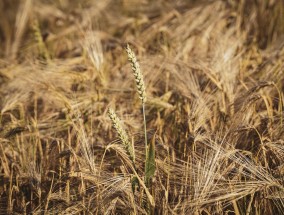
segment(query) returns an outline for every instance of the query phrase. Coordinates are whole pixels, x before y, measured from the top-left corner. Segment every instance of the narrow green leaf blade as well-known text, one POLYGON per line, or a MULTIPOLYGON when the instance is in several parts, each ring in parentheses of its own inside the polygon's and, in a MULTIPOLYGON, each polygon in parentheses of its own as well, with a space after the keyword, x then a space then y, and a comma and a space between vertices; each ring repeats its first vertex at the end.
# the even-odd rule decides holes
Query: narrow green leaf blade
POLYGON ((156 168, 155 159, 155 135, 154 135, 150 144, 149 145, 147 152, 146 162, 145 177, 146 186, 149 186, 151 178, 154 176, 156 168))

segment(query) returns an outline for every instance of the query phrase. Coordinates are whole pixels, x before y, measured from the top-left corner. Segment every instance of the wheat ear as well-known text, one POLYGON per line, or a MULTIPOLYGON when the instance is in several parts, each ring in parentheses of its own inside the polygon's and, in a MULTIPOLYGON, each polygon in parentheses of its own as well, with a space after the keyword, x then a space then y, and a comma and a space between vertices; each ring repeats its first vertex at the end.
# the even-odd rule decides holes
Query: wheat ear
POLYGON ((109 108, 108 111, 108 115, 112 122, 112 124, 114 128, 118 134, 120 139, 125 147, 128 154, 129 154, 130 158, 134 164, 135 162, 135 156, 133 148, 128 136, 126 132, 121 125, 121 124, 120 120, 116 114, 113 109, 109 108))
POLYGON ((135 78, 137 89, 139 96, 142 102, 142 104, 145 104, 146 100, 146 97, 145 86, 143 78, 143 74, 141 73, 140 66, 134 53, 131 49, 129 45, 127 45, 126 50, 128 56, 128 60, 130 61, 132 68, 133 73, 135 78))
POLYGON ((36 19, 33 24, 34 35, 37 42, 37 43, 41 57, 43 57, 45 61, 50 61, 50 56, 46 46, 42 37, 41 32, 38 21, 36 19))

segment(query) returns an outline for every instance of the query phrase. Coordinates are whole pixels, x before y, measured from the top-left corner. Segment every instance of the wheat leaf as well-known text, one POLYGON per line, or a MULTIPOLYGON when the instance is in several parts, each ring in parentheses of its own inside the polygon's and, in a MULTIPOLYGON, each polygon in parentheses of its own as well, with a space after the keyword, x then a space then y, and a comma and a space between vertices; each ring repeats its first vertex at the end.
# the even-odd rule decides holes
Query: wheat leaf
POLYGON ((150 181, 153 176, 154 176, 156 168, 155 161, 155 135, 154 135, 150 144, 147 150, 148 151, 147 154, 146 160, 145 179, 146 185, 149 186, 150 181))

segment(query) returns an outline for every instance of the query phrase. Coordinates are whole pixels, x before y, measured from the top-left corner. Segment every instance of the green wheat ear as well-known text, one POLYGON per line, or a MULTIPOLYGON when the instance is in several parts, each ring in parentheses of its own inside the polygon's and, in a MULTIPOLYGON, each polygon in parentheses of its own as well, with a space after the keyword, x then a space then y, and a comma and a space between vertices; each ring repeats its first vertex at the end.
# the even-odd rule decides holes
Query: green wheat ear
POLYGON ((126 132, 121 125, 121 124, 120 120, 116 114, 113 109, 109 108, 108 111, 108 115, 112 122, 112 124, 114 128, 118 134, 120 139, 125 147, 126 150, 129 155, 132 162, 135 163, 135 153, 132 145, 126 132))
POLYGON ((40 54, 43 59, 47 61, 50 61, 50 55, 46 46, 42 37, 41 32, 38 21, 36 20, 34 20, 32 27, 34 31, 34 36, 38 46, 40 54))
POLYGON ((128 56, 128 60, 130 61, 132 68, 133 73, 135 78, 137 89, 139 96, 142 102, 142 104, 145 104, 146 100, 146 95, 145 88, 146 90, 143 78, 143 74, 141 73, 140 66, 134 53, 131 49, 129 45, 127 43, 126 51, 128 56))

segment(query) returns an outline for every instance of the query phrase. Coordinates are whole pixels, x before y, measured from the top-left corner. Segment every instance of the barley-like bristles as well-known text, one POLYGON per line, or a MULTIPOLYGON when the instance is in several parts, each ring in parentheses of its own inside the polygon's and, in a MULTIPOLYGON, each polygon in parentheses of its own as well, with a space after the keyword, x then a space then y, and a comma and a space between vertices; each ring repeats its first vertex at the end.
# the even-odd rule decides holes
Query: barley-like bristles
POLYGON ((119 137, 126 149, 128 154, 130 155, 130 159, 134 162, 135 158, 134 151, 132 147, 132 145, 126 132, 121 125, 121 124, 120 120, 116 114, 113 109, 109 108, 108 111, 108 115, 112 122, 113 126, 117 132, 119 136, 119 137))
POLYGON ((126 51, 128 55, 128 60, 130 61, 132 68, 132 70, 134 74, 137 87, 139 95, 140 100, 141 99, 143 105, 146 101, 146 97, 145 86, 143 79, 143 74, 141 73, 140 66, 134 53, 131 49, 129 45, 127 43, 126 51))

